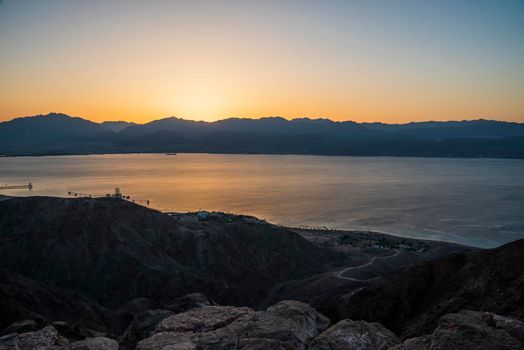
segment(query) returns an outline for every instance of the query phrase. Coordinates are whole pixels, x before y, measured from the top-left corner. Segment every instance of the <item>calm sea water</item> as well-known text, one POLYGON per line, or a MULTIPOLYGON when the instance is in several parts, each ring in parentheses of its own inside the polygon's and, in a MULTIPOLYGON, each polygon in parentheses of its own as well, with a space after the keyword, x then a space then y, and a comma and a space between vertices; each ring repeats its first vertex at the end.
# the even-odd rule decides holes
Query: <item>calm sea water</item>
POLYGON ((294 226, 308 225, 342 229, 368 229, 406 236, 451 241, 485 247, 492 247, 524 237, 524 161, 493 159, 442 159, 369 157, 335 157, 280 155, 229 155, 183 154, 172 156, 161 154, 143 154, 139 155, 110 155, 0 158, 0 184, 14 184, 32 182, 35 187, 31 193, 26 190, 6 191, 1 193, 24 196, 29 195, 67 196, 68 191, 98 194, 110 193, 118 186, 124 194, 151 200, 151 207, 164 211, 219 210, 254 215, 272 222, 294 226))

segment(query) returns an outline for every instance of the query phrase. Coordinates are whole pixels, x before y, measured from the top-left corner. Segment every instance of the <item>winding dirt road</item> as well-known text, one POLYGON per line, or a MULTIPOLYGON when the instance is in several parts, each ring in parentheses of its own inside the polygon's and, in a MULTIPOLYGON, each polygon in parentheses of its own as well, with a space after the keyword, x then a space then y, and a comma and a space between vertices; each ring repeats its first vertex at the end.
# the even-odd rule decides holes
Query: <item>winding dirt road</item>
POLYGON ((380 259, 386 259, 393 258, 399 255, 400 253, 401 252, 396 249, 392 249, 396 252, 394 254, 383 257, 376 257, 376 256, 370 259, 370 261, 364 264, 357 266, 345 268, 346 269, 336 272, 333 273, 334 277, 347 280, 361 282, 369 281, 370 280, 374 278, 364 280, 348 277, 343 276, 343 274, 347 272, 347 271, 359 269, 369 266, 373 264, 375 260, 380 259))

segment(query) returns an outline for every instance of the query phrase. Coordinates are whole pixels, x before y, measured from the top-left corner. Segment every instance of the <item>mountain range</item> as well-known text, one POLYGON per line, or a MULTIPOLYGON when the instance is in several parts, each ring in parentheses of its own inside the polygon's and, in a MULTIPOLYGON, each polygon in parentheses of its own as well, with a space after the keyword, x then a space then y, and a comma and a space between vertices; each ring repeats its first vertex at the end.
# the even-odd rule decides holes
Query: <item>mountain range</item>
POLYGON ((480 119, 467 121, 429 122, 416 122, 405 124, 359 123, 348 121, 337 122, 327 119, 316 119, 302 118, 289 120, 278 117, 255 119, 230 118, 213 122, 195 121, 171 117, 140 124, 117 121, 97 123, 84 119, 57 113, 18 118, 0 123, 0 154, 8 156, 108 153, 163 152, 274 154, 301 154, 324 155, 456 157, 524 158, 524 124, 480 119))

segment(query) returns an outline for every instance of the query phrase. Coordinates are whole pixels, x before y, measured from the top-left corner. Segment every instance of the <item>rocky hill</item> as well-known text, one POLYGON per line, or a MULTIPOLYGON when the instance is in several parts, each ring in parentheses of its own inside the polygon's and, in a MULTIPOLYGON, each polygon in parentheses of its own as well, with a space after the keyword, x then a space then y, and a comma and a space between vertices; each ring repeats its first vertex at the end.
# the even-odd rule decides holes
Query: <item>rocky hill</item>
POLYGON ((245 307, 217 306, 207 305, 197 306, 185 312, 174 314, 166 310, 152 310, 135 318, 120 340, 120 345, 116 340, 100 334, 79 340, 70 340, 53 325, 32 329, 33 324, 29 321, 19 323, 12 326, 12 332, 0 337, 0 348, 7 350, 45 349, 62 350, 115 350, 122 349, 153 350, 241 349, 248 350, 412 350, 453 349, 457 350, 482 349, 515 350, 522 349, 524 345, 524 322, 490 313, 475 312, 467 310, 443 316, 430 334, 402 341, 392 332, 380 324, 346 319, 331 325, 329 319, 308 305, 297 301, 283 301, 261 312, 245 307), (129 334, 140 335, 129 343, 129 334))
POLYGON ((360 290, 336 291, 337 295, 326 296, 322 310, 335 319, 351 318, 379 322, 403 337, 410 337, 426 333, 436 326, 440 317, 448 313, 456 313, 463 309, 491 312, 524 320, 524 274, 522 270, 524 263, 524 240, 518 240, 495 249, 458 254, 435 260, 416 264, 400 270, 380 279, 373 280, 360 290))
POLYGON ((69 199, 45 197, 5 198, 0 203, 0 336, 0 349, 135 349, 404 349, 521 349, 523 345, 524 291, 524 239, 492 250, 446 250, 452 255, 428 261, 443 252, 442 248, 422 260, 413 259, 417 253, 394 248, 395 253, 367 247, 366 252, 375 252, 381 268, 413 261, 407 266, 362 280, 339 273, 356 264, 372 265, 352 255, 356 248, 347 250, 314 243, 293 231, 246 216, 202 213, 207 215, 166 214, 115 198, 87 198, 69 199), (256 309, 278 286, 310 279, 318 281, 320 293, 295 295, 299 301, 275 301, 262 311, 256 309))
POLYGON ((112 198, 92 199, 68 199, 45 197, 28 197, 0 201, 0 265, 11 272, 37 281, 49 283, 63 289, 82 293, 95 302, 108 307, 117 307, 137 297, 145 297, 163 301, 191 292, 199 291, 224 304, 243 305, 254 305, 277 283, 327 269, 342 259, 342 255, 316 246, 292 231, 260 222, 248 222, 241 219, 210 224, 181 222, 168 215, 122 200, 112 198))

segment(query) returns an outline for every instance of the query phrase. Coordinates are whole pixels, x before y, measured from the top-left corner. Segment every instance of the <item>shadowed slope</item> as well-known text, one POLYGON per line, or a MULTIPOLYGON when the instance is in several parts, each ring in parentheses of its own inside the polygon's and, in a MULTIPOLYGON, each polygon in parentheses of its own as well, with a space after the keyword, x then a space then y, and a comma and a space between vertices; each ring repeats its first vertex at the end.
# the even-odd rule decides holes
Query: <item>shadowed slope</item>
POLYGON ((409 337, 426 333, 435 327, 439 318, 445 314, 457 312, 463 309, 491 312, 524 320, 524 275, 521 270, 524 265, 524 239, 490 250, 454 255, 444 258, 414 265, 376 281, 361 289, 333 299, 330 303, 329 314, 339 319, 350 318, 376 321, 381 323, 398 334, 409 337))
POLYGON ((199 291, 222 303, 253 305, 276 284, 290 278, 326 269, 328 264, 339 257, 336 253, 322 250, 293 232, 267 224, 249 223, 237 220, 209 225, 179 222, 165 214, 121 200, 109 198, 97 199, 66 199, 46 197, 13 198, 0 203, 0 264, 11 271, 38 280, 53 283, 62 288, 83 292, 94 300, 106 306, 117 306, 136 297, 148 297, 165 301, 190 292, 199 291))

